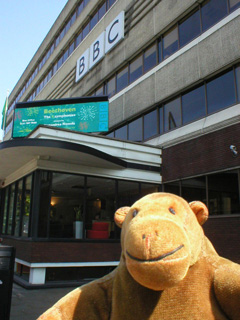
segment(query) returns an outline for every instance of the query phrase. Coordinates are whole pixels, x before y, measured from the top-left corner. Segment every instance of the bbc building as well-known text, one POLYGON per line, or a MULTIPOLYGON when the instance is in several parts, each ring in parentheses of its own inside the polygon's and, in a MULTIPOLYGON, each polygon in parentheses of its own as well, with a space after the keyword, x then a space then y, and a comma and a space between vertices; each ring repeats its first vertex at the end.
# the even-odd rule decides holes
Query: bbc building
POLYGON ((15 281, 27 287, 52 286, 82 283, 87 280, 107 273, 118 264, 121 250, 119 241, 120 231, 113 223, 114 210, 122 206, 128 206, 146 194, 161 191, 175 193, 188 201, 199 200, 207 204, 211 216, 203 228, 219 253, 236 262, 240 263, 240 123, 240 0, 79 0, 69 0, 10 94, 3 142, 0 146, 1 165, 0 170, 1 195, 0 230, 3 243, 16 247, 15 281), (93 115, 91 107, 103 102, 108 104, 107 123, 98 129, 87 131, 88 121, 93 115), (67 110, 73 110, 75 105, 86 106, 77 128, 61 125, 67 122, 67 110), (55 116, 54 125, 44 121, 36 122, 33 115, 43 108, 55 116), (18 130, 20 121, 26 131, 24 136, 18 130))

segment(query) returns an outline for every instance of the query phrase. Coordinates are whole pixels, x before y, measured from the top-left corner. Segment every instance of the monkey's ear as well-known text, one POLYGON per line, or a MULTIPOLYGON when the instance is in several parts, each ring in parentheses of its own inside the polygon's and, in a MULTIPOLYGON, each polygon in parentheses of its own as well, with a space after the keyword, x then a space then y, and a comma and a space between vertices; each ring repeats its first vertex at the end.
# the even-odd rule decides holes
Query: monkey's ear
POLYGON ((122 225, 124 221, 126 216, 130 209, 130 207, 122 207, 120 208, 116 211, 114 216, 114 220, 116 224, 119 228, 122 228, 122 225))
POLYGON ((207 221, 209 214, 208 208, 207 208, 205 204, 199 201, 192 201, 194 202, 190 202, 189 205, 192 210, 195 214, 198 221, 200 225, 202 225, 207 221))

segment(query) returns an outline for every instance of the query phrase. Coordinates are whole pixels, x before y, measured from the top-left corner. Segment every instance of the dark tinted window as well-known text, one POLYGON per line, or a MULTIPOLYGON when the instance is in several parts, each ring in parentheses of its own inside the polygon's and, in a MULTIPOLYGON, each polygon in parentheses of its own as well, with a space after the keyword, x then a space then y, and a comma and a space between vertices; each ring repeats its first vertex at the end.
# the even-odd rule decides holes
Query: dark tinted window
POLYGON ((201 9, 202 11, 202 28, 204 32, 206 30, 219 21, 226 15, 227 15, 227 0, 209 0, 203 5, 201 9))
POLYGON ((164 131, 168 131, 175 128, 180 126, 181 124, 181 113, 180 102, 180 98, 178 98, 164 105, 164 131))
POLYGON ((240 7, 240 0, 229 0, 230 12, 234 11, 235 10, 240 7))
POLYGON ((176 26, 175 28, 165 34, 163 38, 163 58, 165 59, 178 50, 178 30, 176 26))
POLYGON ((199 35, 201 31, 200 24, 200 12, 199 10, 193 14, 184 21, 179 25, 179 37, 180 47, 184 46, 186 44, 192 40, 199 35))
POLYGON ((142 140, 142 118, 140 118, 130 123, 129 124, 129 140, 139 142, 143 141, 142 140))
POLYGON ((236 79, 237 87, 238 101, 240 101, 240 67, 239 65, 236 69, 236 79))
POLYGON ((146 72, 151 69, 156 65, 157 52, 156 48, 156 44, 155 44, 149 48, 145 51, 143 56, 144 60, 144 72, 146 72))
POLYGON ((149 138, 157 134, 157 119, 158 121, 157 114, 157 110, 155 110, 149 113, 144 116, 144 140, 149 138))
POLYGON ((121 91, 124 88, 128 85, 128 66, 126 67, 119 72, 117 74, 117 92, 121 91))
POLYGON ((187 93, 182 96, 182 110, 183 124, 185 124, 192 121, 200 118, 206 115, 205 96, 205 87, 204 85, 200 87, 187 93))
POLYGON ((123 140, 127 140, 127 126, 124 126, 116 130, 115 131, 115 138, 121 139, 123 140))
POLYGON ((139 78, 143 73, 142 62, 143 62, 142 59, 142 55, 139 56, 139 57, 130 63, 130 82, 132 82, 139 78))
POLYGON ((207 95, 208 109, 208 113, 212 113, 216 111, 226 107, 232 104, 236 101, 235 94, 234 81, 233 70, 231 70, 223 75, 207 83, 207 95))

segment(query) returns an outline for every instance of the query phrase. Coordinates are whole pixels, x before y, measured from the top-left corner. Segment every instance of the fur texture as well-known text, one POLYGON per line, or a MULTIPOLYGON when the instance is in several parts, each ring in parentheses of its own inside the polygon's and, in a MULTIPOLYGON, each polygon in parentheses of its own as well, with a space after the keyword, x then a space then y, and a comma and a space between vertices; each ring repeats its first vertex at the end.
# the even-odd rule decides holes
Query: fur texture
POLYGON ((41 316, 38 320, 120 320, 124 319, 131 320, 176 320, 182 319, 201 320, 221 320, 225 319, 240 320, 240 266, 218 255, 210 242, 204 235, 201 225, 207 220, 208 210, 203 203, 196 201, 189 204, 182 198, 171 194, 163 193, 155 193, 144 197, 129 207, 120 208, 115 214, 115 222, 122 230, 121 237, 122 253, 119 266, 107 276, 76 289, 63 298, 41 316))

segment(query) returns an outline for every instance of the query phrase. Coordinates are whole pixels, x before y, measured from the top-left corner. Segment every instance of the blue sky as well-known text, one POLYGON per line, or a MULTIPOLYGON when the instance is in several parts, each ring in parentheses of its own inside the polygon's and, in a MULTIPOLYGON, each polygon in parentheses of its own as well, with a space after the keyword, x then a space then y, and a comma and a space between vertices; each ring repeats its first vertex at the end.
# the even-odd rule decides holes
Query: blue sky
MULTIPOLYGON (((6 98, 7 90, 11 93, 16 84, 33 56, 42 42, 61 11, 67 2, 67 0, 0 0, 0 10, 1 14, 0 25, 0 41, 1 45, 0 56, 0 125, 2 122, 2 109, 6 98)), ((2 131, 0 128, 0 141, 2 138, 2 131)))

